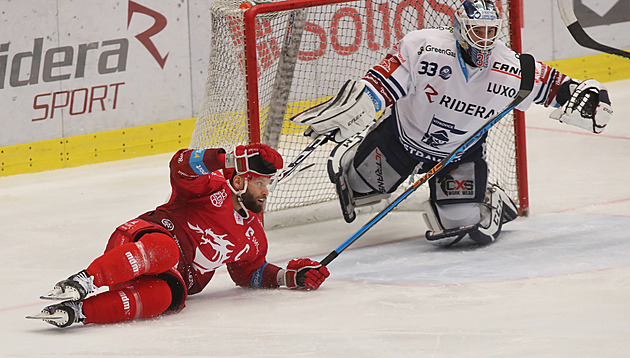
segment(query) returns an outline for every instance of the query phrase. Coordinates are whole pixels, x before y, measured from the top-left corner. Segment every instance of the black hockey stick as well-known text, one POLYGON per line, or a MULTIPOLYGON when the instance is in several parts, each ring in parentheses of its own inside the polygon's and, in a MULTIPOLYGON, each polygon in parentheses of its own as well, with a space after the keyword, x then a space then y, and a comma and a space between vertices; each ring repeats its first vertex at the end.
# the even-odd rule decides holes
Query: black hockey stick
MULTIPOLYGON (((279 174, 277 180, 274 180, 273 188, 278 184, 288 181, 296 174, 308 169, 314 165, 314 162, 297 170, 308 156, 316 149, 326 143, 337 133, 337 129, 333 129, 328 132, 319 135, 306 147, 302 150, 290 164, 288 164, 286 169, 279 174)), ((352 137, 360 136, 364 135, 365 130, 372 127, 375 124, 382 113, 380 113, 365 129, 360 132, 353 135, 352 137)), ((311 130, 309 126, 307 132, 311 130)))
POLYGON ((520 54, 521 77, 521 81, 519 90, 516 96, 508 106, 490 120, 481 128, 471 135, 468 139, 445 158, 433 167, 430 171, 426 173, 396 199, 374 217, 347 240, 325 257, 320 263, 324 266, 328 265, 332 261, 343 251, 361 237, 363 234, 377 223, 418 188, 421 185, 426 182, 438 173, 450 163, 460 156, 472 145, 490 130, 490 128, 522 102, 531 92, 534 86, 535 68, 535 62, 532 56, 528 54, 520 54))
POLYGON ((329 132, 322 134, 318 136, 306 147, 296 157, 278 176, 278 177, 275 181, 277 185, 288 180, 295 174, 307 169, 314 164, 312 164, 297 170, 298 168, 311 153, 316 149, 327 142, 335 132, 334 130, 329 132))
POLYGON ((561 17, 572 36, 581 46, 603 52, 630 59, 630 52, 611 47, 597 42, 586 33, 578 21, 573 10, 573 0, 557 0, 557 2, 561 17))

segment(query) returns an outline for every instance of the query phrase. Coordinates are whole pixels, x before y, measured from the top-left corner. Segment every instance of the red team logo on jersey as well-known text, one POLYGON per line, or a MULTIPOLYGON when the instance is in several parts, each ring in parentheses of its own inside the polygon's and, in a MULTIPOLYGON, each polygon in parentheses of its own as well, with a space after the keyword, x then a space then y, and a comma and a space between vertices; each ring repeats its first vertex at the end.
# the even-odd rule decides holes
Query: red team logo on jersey
POLYGON ((210 196, 210 200, 212 204, 216 207, 221 207, 223 204, 228 195, 227 194, 225 190, 221 190, 217 192, 216 192, 210 196))
POLYGON ((203 274, 215 270, 228 260, 233 250, 234 244, 225 238, 228 234, 215 234, 211 228, 204 230, 198 226, 188 223, 189 228, 200 234, 200 244, 196 249, 193 261, 193 268, 203 274), (212 257, 208 258, 200 248, 204 245, 209 245, 211 249, 204 248, 204 252, 213 251, 212 257))

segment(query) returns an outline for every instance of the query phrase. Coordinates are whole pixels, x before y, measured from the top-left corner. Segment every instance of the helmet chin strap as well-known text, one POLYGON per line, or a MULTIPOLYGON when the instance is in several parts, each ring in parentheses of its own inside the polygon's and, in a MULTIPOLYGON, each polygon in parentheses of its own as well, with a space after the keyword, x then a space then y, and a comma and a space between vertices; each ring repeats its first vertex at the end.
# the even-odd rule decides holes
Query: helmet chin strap
MULTIPOLYGON (((231 185, 230 181, 227 181, 227 184, 233 193, 237 196, 237 200, 241 208, 245 214, 245 219, 249 218, 249 213, 243 202, 242 197, 242 193, 243 195, 246 191, 248 186, 248 180, 244 180, 244 187, 243 189, 239 191, 235 190, 233 186, 231 185)), ((236 210, 239 211, 241 210, 236 210)))

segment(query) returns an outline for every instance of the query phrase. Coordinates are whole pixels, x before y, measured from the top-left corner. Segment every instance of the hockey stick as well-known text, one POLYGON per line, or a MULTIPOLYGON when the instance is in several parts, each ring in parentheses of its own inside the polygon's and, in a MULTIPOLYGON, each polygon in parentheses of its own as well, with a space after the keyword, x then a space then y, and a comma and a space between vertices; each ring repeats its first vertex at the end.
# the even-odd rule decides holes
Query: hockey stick
POLYGON ((335 131, 334 130, 329 132, 322 134, 316 137, 306 148, 302 150, 294 160, 288 165, 286 169, 281 172, 278 176, 277 180, 275 180, 276 184, 279 184, 288 180, 295 174, 304 170, 308 169, 312 164, 297 171, 296 170, 313 151, 328 141, 335 131))
MULTIPOLYGON (((333 129, 326 133, 321 134, 314 139, 306 148, 302 150, 290 164, 288 164, 286 169, 279 174, 277 180, 274 180, 273 188, 278 184, 288 181, 296 174, 308 169, 314 165, 314 162, 298 170, 297 169, 312 152, 319 147, 324 144, 336 134, 337 129, 333 129)), ((353 135, 352 137, 365 135, 365 131, 372 127, 378 120, 383 112, 379 112, 374 120, 360 132, 353 135)), ((309 131, 310 127, 306 130, 309 131)))
POLYGON ((519 90, 516 96, 509 105, 494 117, 488 121, 485 125, 474 133, 462 144, 425 174, 397 198, 337 248, 328 254, 320 263, 325 266, 335 259, 338 255, 357 240, 368 230, 377 223, 418 188, 421 185, 429 180, 466 151, 473 144, 490 130, 490 128, 522 102, 531 92, 534 86, 535 68, 535 62, 532 56, 528 54, 520 54, 521 76, 521 81, 519 90))
POLYGON ((573 0, 557 0, 557 2, 561 17, 572 36, 581 46, 603 52, 623 57, 630 60, 630 52, 625 51, 602 44, 597 42, 587 34, 579 23, 577 18, 573 10, 573 0))

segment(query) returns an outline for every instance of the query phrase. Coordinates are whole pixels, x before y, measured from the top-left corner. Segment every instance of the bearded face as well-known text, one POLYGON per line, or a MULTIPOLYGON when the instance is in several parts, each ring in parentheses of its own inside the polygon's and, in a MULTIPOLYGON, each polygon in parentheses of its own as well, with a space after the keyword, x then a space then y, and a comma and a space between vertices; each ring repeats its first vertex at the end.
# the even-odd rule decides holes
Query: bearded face
POLYGON ((270 182, 270 178, 266 177, 257 177, 249 180, 249 184, 245 193, 243 193, 241 197, 245 208, 255 213, 260 213, 263 209, 264 203, 269 192, 267 187, 270 182))
POLYGON ((257 214, 261 212, 262 213, 264 200, 266 198, 262 198, 262 199, 263 201, 259 201, 262 197, 257 197, 248 190, 248 191, 241 196, 245 208, 257 214))

